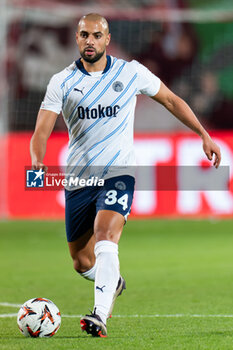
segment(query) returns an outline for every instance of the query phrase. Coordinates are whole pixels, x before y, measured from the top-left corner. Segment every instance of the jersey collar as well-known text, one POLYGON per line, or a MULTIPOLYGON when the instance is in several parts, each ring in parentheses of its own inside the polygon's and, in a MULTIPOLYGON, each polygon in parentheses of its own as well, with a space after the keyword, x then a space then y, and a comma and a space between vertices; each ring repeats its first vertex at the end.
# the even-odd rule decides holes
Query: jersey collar
MULTIPOLYGON (((76 62, 75 60, 76 65, 81 72, 87 75, 91 76, 92 75, 88 73, 84 67, 82 62, 81 61, 80 57, 76 62)), ((107 56, 107 63, 105 68, 102 73, 103 74, 104 74, 110 69, 111 63, 111 58, 108 54, 107 56)))

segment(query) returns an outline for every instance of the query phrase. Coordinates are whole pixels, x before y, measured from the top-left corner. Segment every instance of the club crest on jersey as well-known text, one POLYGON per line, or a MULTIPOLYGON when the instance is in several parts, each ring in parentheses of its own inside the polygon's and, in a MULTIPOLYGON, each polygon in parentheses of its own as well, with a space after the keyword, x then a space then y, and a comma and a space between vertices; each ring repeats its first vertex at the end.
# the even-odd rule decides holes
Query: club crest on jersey
POLYGON ((124 88, 124 87, 123 83, 119 81, 115 81, 112 85, 113 90, 117 92, 121 92, 124 88))

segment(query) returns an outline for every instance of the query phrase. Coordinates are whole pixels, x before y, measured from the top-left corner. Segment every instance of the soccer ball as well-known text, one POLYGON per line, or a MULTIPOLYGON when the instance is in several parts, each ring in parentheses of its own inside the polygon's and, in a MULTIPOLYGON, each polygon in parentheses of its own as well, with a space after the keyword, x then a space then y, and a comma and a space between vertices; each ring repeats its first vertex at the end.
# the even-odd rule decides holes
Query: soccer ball
POLYGON ((20 331, 24 336, 29 337, 52 337, 58 330, 60 326, 61 322, 61 315, 58 308, 52 301, 45 298, 34 298, 25 302, 21 307, 18 313, 17 317, 17 321, 20 331))

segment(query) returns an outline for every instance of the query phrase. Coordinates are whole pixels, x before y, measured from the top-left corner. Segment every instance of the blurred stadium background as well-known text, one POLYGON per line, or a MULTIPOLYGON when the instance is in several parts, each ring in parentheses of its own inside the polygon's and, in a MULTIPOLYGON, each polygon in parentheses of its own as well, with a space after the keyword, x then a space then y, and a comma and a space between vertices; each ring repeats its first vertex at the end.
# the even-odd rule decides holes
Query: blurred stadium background
MULTIPOLYGON (((0 218, 63 218, 64 212, 63 193, 56 191, 37 191, 31 192, 25 190, 25 166, 30 166, 29 149, 29 141, 35 125, 36 116, 50 78, 55 73, 67 66, 79 56, 75 41, 75 32, 78 19, 83 15, 90 12, 99 12, 109 20, 112 39, 108 54, 129 60, 137 59, 157 75, 175 92, 188 102, 203 123, 220 145, 223 153, 223 165, 232 165, 233 152, 233 3, 229 0, 95 0, 0 0, 0 107, 0 218)), ((138 100, 135 123, 137 156, 139 164, 186 165, 198 165, 204 181, 208 181, 208 170, 202 167, 205 161, 199 138, 191 133, 162 107, 145 97, 140 96, 138 100)), ((136 194, 132 214, 141 217, 187 217, 233 216, 233 195, 231 178, 228 191, 195 192, 191 191, 179 191, 179 184, 176 191, 141 192, 136 194)), ((50 140, 45 161, 48 165, 64 165, 67 142, 67 135, 62 118, 58 118, 55 130, 50 140)))

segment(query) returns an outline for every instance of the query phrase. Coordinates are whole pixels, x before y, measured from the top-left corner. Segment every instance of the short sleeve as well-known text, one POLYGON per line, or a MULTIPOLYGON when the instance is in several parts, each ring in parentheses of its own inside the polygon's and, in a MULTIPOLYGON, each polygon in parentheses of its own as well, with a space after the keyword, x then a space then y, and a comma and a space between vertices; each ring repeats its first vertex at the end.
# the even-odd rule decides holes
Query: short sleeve
POLYGON ((153 96, 157 94, 160 88, 161 82, 162 81, 147 68, 143 65, 136 61, 132 61, 136 64, 137 75, 138 74, 137 78, 138 94, 144 94, 148 96, 153 96))
POLYGON ((63 96, 62 89, 61 90, 59 79, 58 79, 55 74, 51 79, 47 87, 47 90, 43 101, 40 108, 41 109, 49 110, 54 112, 58 114, 60 114, 60 113, 62 109, 63 96))

